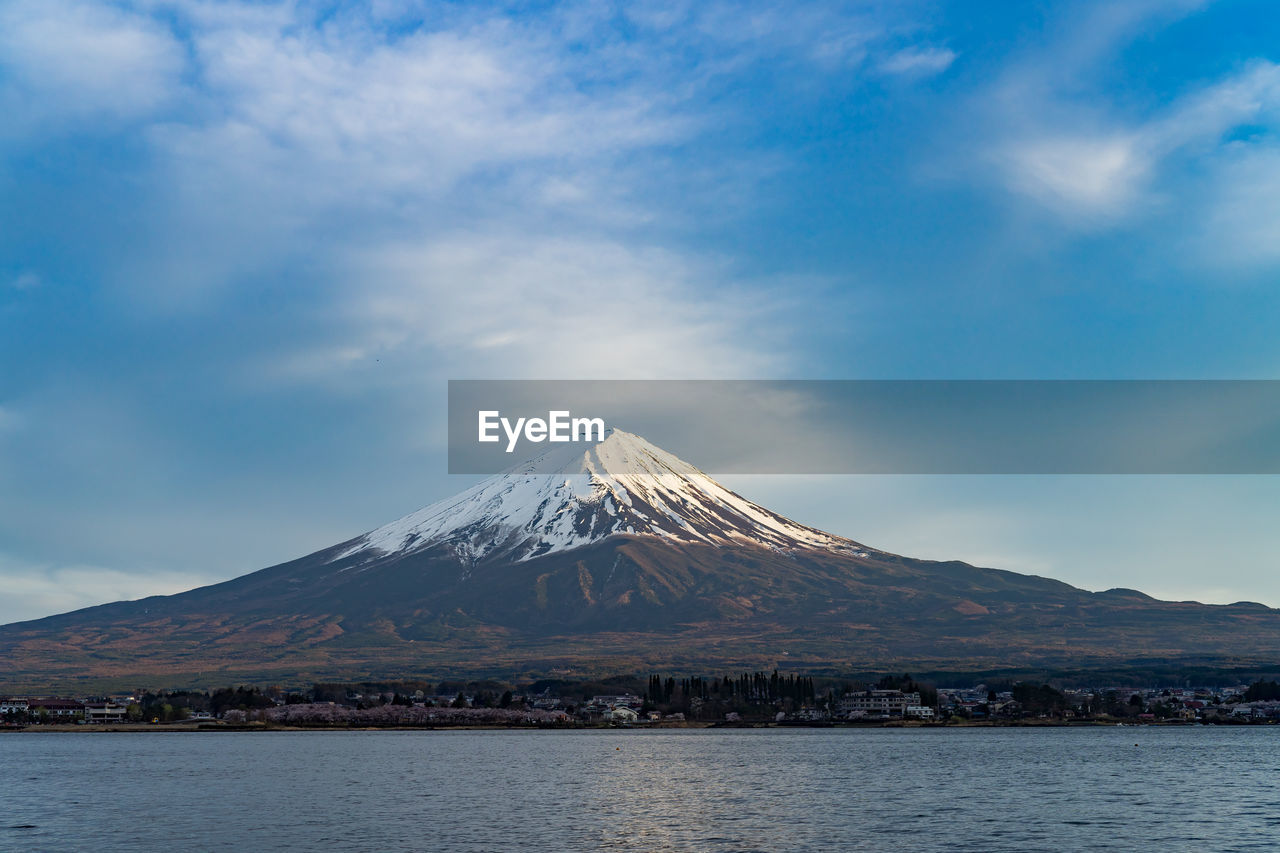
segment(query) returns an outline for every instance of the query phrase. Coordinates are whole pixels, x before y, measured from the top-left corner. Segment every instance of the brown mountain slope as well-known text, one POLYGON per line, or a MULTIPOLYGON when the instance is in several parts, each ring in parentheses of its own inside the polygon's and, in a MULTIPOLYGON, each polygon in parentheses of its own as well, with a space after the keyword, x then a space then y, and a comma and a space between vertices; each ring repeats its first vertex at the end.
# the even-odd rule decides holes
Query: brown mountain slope
POLYGON ((0 689, 214 685, 243 680, 301 682, 309 680, 407 676, 601 674, 659 669, 709 672, 778 667, 840 672, 880 669, 982 669, 1038 665, 1103 666, 1135 658, 1232 662, 1280 657, 1280 612, 1252 604, 1216 606, 1158 601, 1133 591, 1087 592, 1057 581, 952 562, 919 561, 874 551, 783 550, 753 545, 712 545, 625 534, 531 559, 460 560, 454 548, 440 545, 372 557, 345 544, 231 581, 177 595, 111 604, 0 628, 0 689))

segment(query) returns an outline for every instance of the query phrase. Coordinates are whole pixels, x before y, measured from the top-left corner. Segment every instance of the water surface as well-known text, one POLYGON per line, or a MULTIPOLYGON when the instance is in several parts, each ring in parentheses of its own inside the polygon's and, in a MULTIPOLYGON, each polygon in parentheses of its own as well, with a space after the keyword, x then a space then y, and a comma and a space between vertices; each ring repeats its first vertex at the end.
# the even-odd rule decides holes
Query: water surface
POLYGON ((72 848, 116 851, 165 848, 310 850, 333 847, 373 849, 691 851, 948 849, 981 851, 1182 849, 1259 850, 1280 846, 1280 728, 876 729, 181 733, 29 733, 0 735, 0 850, 72 848))

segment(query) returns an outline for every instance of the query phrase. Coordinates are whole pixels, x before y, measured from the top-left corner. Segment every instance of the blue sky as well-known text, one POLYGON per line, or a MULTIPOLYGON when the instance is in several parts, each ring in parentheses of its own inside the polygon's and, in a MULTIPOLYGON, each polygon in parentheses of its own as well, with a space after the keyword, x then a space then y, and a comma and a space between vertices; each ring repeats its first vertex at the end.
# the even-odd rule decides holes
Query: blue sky
MULTIPOLYGON (((0 622, 225 579, 342 540, 460 489, 443 471, 445 380, 455 378, 1276 378, 1280 359, 1280 16, 1268 2, 715 4, 418 4, 10 0, 0 7, 0 622)), ((1276 478, 738 477, 725 482, 779 511, 885 549, 1051 575, 1092 588, 1132 586, 1167 597, 1280 602, 1276 478)))

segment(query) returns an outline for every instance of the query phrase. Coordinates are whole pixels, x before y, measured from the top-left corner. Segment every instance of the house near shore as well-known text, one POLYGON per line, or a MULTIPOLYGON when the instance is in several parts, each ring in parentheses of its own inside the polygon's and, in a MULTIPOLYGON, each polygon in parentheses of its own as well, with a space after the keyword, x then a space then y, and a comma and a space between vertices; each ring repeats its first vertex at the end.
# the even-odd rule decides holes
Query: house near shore
POLYGON ((639 718, 639 713, 643 706, 643 701, 640 697, 629 694, 624 695, 598 695, 593 697, 579 708, 579 716, 584 719, 592 720, 621 721, 621 718, 612 715, 624 710, 630 714, 629 722, 639 718))
POLYGON ((84 711, 84 705, 78 701, 62 699, 37 698, 39 699, 28 699, 28 714, 32 716, 47 716, 54 720, 63 722, 76 720, 82 718, 84 711))
POLYGON ((906 717, 908 708, 921 708, 921 701, 919 692, 906 693, 895 689, 874 689, 845 694, 839 701, 837 707, 839 716, 850 719, 886 717, 906 717))
POLYGON ((633 723, 639 721, 639 714, 634 710, 625 706, 618 706, 603 713, 603 719, 610 722, 619 723, 633 723))
POLYGON ((119 723, 125 721, 127 710, 125 706, 107 702, 101 703, 85 703, 84 708, 84 718, 86 723, 119 723))

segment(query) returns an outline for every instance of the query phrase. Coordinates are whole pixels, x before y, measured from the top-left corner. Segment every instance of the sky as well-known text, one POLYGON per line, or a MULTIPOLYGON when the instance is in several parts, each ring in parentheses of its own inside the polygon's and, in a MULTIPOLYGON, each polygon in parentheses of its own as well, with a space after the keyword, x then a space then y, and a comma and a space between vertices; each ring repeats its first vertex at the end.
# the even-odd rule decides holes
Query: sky
MULTIPOLYGON (((804 3, 280 3, 225 0, 7 0, 0 4, 0 623, 217 582, 329 546, 453 493, 475 480, 446 475, 444 395, 449 378, 1276 379, 1280 367, 1280 16, 1270 2, 804 3)), ((723 482, 774 510, 885 550, 1053 576, 1090 589, 1130 586, 1167 598, 1280 603, 1280 484, 1275 477, 729 476, 723 482)))

